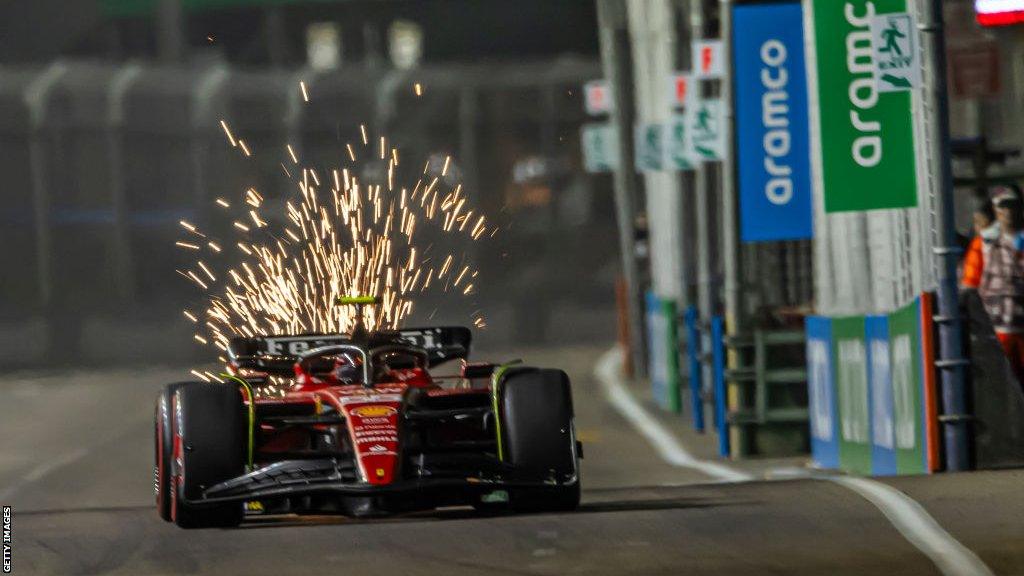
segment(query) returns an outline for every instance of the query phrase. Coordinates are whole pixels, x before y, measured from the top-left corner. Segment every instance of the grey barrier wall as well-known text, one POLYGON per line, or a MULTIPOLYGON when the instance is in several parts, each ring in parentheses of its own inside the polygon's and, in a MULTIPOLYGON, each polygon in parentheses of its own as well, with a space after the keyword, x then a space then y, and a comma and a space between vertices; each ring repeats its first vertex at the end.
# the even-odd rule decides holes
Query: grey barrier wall
MULTIPOLYGON (((289 143, 306 164, 328 167, 340 165, 345 143, 357 141, 360 123, 398 145, 405 160, 401 176, 411 187, 426 161, 451 156, 455 175, 502 230, 497 236, 470 249, 487 281, 469 303, 442 296, 420 303, 422 318, 469 322, 471 312, 483 311, 491 326, 485 341, 532 341, 588 333, 605 336, 615 324, 610 320, 616 257, 609 182, 580 170, 578 127, 585 120, 579 86, 600 74, 596 62, 569 60, 516 65, 480 65, 421 69, 411 72, 344 69, 337 72, 238 70, 218 62, 174 69, 133 62, 120 65, 66 60, 30 69, 0 68, 0 160, 5 186, 0 207, 0 257, 5 270, 0 305, 0 363, 15 365, 57 360, 145 359, 156 346, 172 358, 197 354, 180 310, 195 303, 200 294, 174 273, 192 260, 174 245, 183 219, 216 234, 228 234, 230 225, 213 207, 217 196, 237 198, 249 186, 261 191, 271 207, 293 192, 294 184, 283 173, 289 143), (229 146, 219 123, 223 118, 252 151, 250 159, 229 146), (588 304, 609 304, 596 313, 583 313, 588 304), (298 81, 305 82, 311 101, 303 101, 298 81), (424 86, 422 97, 413 93, 414 82, 424 86)), ((381 169, 368 161, 363 170, 381 169)))

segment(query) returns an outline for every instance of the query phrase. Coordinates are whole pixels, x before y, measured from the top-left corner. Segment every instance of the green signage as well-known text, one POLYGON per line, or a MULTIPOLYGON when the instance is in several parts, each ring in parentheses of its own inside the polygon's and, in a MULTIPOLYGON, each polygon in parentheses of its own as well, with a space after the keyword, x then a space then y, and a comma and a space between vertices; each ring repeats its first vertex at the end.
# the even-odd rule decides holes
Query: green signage
POLYGON ((663 125, 656 123, 638 124, 635 129, 635 156, 636 170, 641 172, 652 171, 659 171, 663 169, 664 154, 663 149, 663 125))
POLYGON ((667 385, 666 396, 662 404, 669 410, 678 414, 681 410, 681 375, 679 362, 680 358, 679 350, 678 317, 676 303, 671 299, 661 299, 662 314, 666 319, 665 347, 668 352, 667 357, 667 385))
POLYGON ((666 159, 666 165, 668 169, 684 170, 691 170, 695 167, 692 158, 692 145, 688 137, 687 116, 675 113, 665 125, 664 144, 666 159))
POLYGON ((925 473, 925 439, 923 421, 923 398, 921 382, 920 335, 920 317, 917 299, 912 304, 891 314, 889 320, 893 400, 894 442, 898 474, 916 474, 925 473))
POLYGON ((820 150, 826 212, 837 212, 912 207, 917 201, 915 158, 910 94, 906 92, 881 92, 877 84, 871 26, 875 15, 906 12, 906 0, 812 0, 817 70, 818 102, 820 122, 820 150))
POLYGON ((835 366, 835 395, 837 399, 839 420, 839 448, 840 464, 843 469, 859 474, 871 475, 871 454, 870 414, 868 398, 868 380, 865 335, 865 322, 863 317, 835 318, 832 323, 835 366))
POLYGON ((614 127, 606 123, 589 123, 581 126, 581 148, 586 171, 592 173, 610 172, 616 170, 618 163, 618 151, 617 132, 614 127))
POLYGON ((685 114, 688 120, 688 131, 687 140, 690 150, 688 156, 699 161, 717 161, 723 159, 726 146, 725 135, 723 129, 724 121, 723 117, 724 111, 720 100, 698 100, 688 108, 685 114))
POLYGON ((880 92, 889 92, 908 91, 919 87, 921 82, 920 46, 916 34, 917 27, 912 16, 908 14, 886 14, 874 18, 871 26, 876 83, 880 92))

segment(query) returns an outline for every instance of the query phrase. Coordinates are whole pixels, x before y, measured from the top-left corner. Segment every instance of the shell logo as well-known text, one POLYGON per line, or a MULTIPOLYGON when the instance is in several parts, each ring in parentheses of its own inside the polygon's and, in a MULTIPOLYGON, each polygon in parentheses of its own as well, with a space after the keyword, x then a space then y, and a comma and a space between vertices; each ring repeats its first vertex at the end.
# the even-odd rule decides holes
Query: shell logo
POLYGON ((384 417, 393 415, 397 412, 395 408, 389 406, 379 405, 369 405, 355 408, 351 411, 353 415, 366 418, 367 417, 384 417))

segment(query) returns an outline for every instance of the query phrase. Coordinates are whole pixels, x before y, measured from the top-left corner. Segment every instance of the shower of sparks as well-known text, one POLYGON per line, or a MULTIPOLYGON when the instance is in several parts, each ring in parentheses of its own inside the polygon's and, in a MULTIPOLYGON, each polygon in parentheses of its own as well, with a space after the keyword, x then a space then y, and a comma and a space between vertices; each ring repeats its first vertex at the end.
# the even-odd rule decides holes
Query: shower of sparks
POLYGON ((304 81, 300 81, 300 86, 302 95, 305 102, 309 102, 309 97, 306 85, 304 81))
MULTIPOLYGON (((350 165, 321 172, 302 164, 292 145, 286 145, 288 159, 297 166, 294 173, 285 170, 297 189, 280 203, 265 204, 263 195, 253 188, 246 189, 236 203, 217 197, 216 204, 231 215, 236 238, 231 242, 178 240, 177 247, 200 254, 189 269, 177 272, 208 295, 208 304, 202 315, 186 310, 183 314, 205 332, 193 335, 196 341, 226 350, 230 337, 314 333, 346 333, 353 328, 355 309, 335 304, 340 296, 380 296, 381 303, 364 309, 364 322, 369 330, 397 328, 412 311, 416 294, 434 289, 464 295, 472 295, 477 272, 459 251, 432 253, 435 244, 418 245, 416 232, 424 227, 469 242, 495 230, 483 216, 469 209, 461 184, 448 190, 437 178, 425 175, 411 187, 395 184, 398 150, 387 146, 387 138, 369 139, 364 126, 360 126, 360 141, 368 153, 363 156, 389 162, 385 182, 361 182, 355 162, 356 155, 351 144, 345 144, 350 165), (221 268, 208 263, 220 260, 221 246, 235 244, 234 260, 221 268), (272 216, 261 213, 265 206, 281 206, 284 212, 272 216)), ((195 224, 180 222, 187 236, 207 238, 195 224)), ((478 311, 471 314, 474 325, 481 329, 487 325, 478 311)), ((224 121, 220 122, 232 146, 240 145, 224 121)), ((215 382, 219 378, 208 372, 193 372, 199 378, 215 382)))
POLYGON ((232 147, 237 147, 237 143, 227 124, 224 120, 221 120, 220 123, 232 147))
POLYGON ((414 90, 417 97, 422 96, 422 92, 423 92, 421 84, 417 82, 414 86, 414 90))

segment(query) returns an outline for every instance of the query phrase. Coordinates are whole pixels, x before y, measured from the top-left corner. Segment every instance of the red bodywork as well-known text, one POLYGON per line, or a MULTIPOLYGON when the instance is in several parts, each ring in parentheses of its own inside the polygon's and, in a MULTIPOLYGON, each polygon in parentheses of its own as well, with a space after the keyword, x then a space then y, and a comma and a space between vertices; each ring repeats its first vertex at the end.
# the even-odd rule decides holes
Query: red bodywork
MULTIPOLYGON (((190 519, 210 523, 227 521, 233 505, 243 503, 251 513, 338 513, 361 516, 511 501, 511 494, 556 493, 578 501, 578 445, 572 442, 571 422, 547 431, 555 441, 567 442, 564 455, 541 451, 534 461, 504 455, 501 406, 512 405, 505 391, 504 369, 493 363, 466 363, 472 338, 468 328, 445 326, 367 333, 232 338, 228 347, 228 379, 236 390, 191 383, 171 396, 170 415, 158 410, 158 460, 155 468, 158 495, 170 491, 173 505, 209 514, 190 519), (428 370, 457 359, 462 369, 450 376, 434 376, 428 370), (172 464, 169 475, 160 454, 165 449, 172 464), (160 423, 174 432, 165 441, 160 423), (194 477, 187 468, 193 465, 198 472, 194 477)), ((546 384, 561 401, 559 412, 548 420, 572 417, 564 372, 558 380, 528 379, 520 386, 546 384)), ((520 425, 529 427, 546 422, 540 417, 520 425)), ((514 415, 537 414, 535 410, 523 408, 514 415)), ((532 376, 542 370, 527 367, 521 371, 532 376)), ((515 397, 524 403, 527 388, 515 397)))
MULTIPOLYGON (((316 377, 305 372, 296 364, 295 383, 287 389, 282 397, 267 398, 257 395, 256 406, 269 408, 282 404, 306 404, 316 415, 332 411, 344 417, 348 435, 347 439, 357 462, 360 480, 372 485, 388 485, 397 479, 400 463, 400 435, 399 424, 405 396, 411 388, 420 388, 430 398, 461 395, 489 395, 490 387, 443 389, 428 372, 421 368, 390 370, 370 387, 359 384, 340 384, 322 376, 316 377)), ((261 426, 262 442, 258 442, 259 451, 266 454, 299 450, 307 440, 307 434, 302 430, 294 428, 278 429, 271 426, 261 426)))

